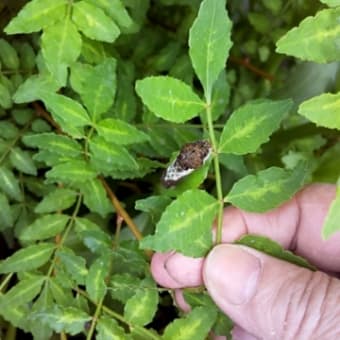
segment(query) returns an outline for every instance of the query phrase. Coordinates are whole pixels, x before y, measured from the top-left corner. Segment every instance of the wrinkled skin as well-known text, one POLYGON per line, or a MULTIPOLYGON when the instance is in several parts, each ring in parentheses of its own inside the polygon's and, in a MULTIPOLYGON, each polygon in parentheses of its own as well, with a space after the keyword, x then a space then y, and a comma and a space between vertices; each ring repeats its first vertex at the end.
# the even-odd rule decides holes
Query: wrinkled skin
POLYGON ((152 273, 156 281, 162 286, 175 289, 175 295, 178 306, 185 311, 191 310, 182 297, 180 288, 204 285, 219 308, 232 318, 235 323, 233 338, 245 340, 256 339, 336 339, 340 334, 340 282, 336 277, 340 270, 340 233, 336 233, 327 240, 322 240, 320 232, 331 202, 335 196, 335 186, 326 184, 314 184, 303 189, 291 200, 278 208, 264 214, 250 213, 231 207, 225 209, 223 227, 223 244, 214 247, 206 258, 193 259, 174 252, 154 254, 151 265, 152 273), (264 235, 280 243, 284 248, 289 249, 302 256, 318 267, 320 271, 314 272, 274 258, 244 246, 228 244, 246 233, 264 235))

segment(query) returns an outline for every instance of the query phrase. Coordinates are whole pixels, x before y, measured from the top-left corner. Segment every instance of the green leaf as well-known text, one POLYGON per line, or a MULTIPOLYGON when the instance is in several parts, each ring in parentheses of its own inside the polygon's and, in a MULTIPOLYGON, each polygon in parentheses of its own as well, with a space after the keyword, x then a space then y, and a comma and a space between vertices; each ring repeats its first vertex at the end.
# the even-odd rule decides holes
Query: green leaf
POLYGON ((314 271, 317 269, 312 265, 305 259, 301 257, 296 255, 289 251, 284 249, 281 245, 274 241, 266 237, 257 235, 245 235, 238 240, 234 243, 247 246, 255 249, 265 253, 276 258, 292 263, 298 266, 307 268, 314 271))
POLYGON ((198 15, 190 29, 189 38, 189 52, 192 63, 196 73, 204 89, 206 99, 210 103, 213 86, 220 73, 225 67, 226 62, 232 43, 230 37, 232 23, 228 17, 225 7, 226 5, 224 0, 205 0, 201 3, 198 15))
POLYGON ((17 89, 13 97, 14 102, 18 104, 32 102, 36 100, 40 100, 44 95, 55 92, 59 89, 59 85, 53 77, 49 74, 41 74, 37 75, 33 75, 27 78, 17 89))
POLYGON ((12 99, 10 91, 4 84, 0 83, 0 107, 2 107, 4 109, 8 109, 12 107, 13 103, 12 104, 12 99))
POLYGON ((129 340, 130 338, 118 324, 113 318, 110 318, 106 316, 101 316, 98 320, 96 328, 97 332, 96 336, 96 340, 129 340))
POLYGON ((83 102, 89 111, 91 115, 93 121, 97 121, 103 113, 105 113, 112 105, 115 97, 116 89, 116 60, 113 58, 106 58, 103 62, 92 69, 88 74, 82 87, 81 97, 83 102))
POLYGON ((44 240, 57 235, 62 232, 66 225, 69 219, 69 216, 60 214, 54 214, 52 215, 46 215, 41 217, 37 219, 31 224, 24 229, 23 230, 20 235, 20 239, 26 241, 44 240))
MULTIPOLYGON (((58 282, 57 278, 54 278, 49 280, 49 289, 52 296, 53 294, 53 298, 58 305, 63 305, 61 306, 68 307, 74 305, 74 302, 72 292, 69 288, 64 287, 58 282)), ((51 307, 53 303, 49 303, 48 305, 44 307, 44 309, 47 307, 51 307)), ((57 267, 58 269, 58 264, 57 267)))
MULTIPOLYGON (((111 17, 119 26, 125 29, 127 29, 131 28, 134 23, 127 9, 125 9, 124 5, 121 0, 88 0, 88 2, 90 2, 95 5, 98 6, 103 9, 105 13, 111 17)), ((129 32, 129 30, 126 31, 129 32)))
MULTIPOLYGON (((0 135, 2 139, 11 140, 17 137, 20 133, 20 132, 17 126, 13 123, 7 120, 2 120, 4 121, 0 121, 0 135)), ((7 151, 8 146, 6 144, 5 150, 7 151)))
POLYGON ((0 296, 0 309, 12 308, 16 306, 22 305, 32 301, 39 293, 41 289, 43 283, 46 278, 43 276, 34 276, 30 278, 21 281, 12 288, 4 295, 0 296))
POLYGON ((335 8, 333 9, 327 9, 319 11, 314 17, 307 17, 296 27, 287 32, 276 44, 276 51, 282 53, 296 57, 300 59, 318 62, 322 63, 326 63, 339 60, 340 56, 340 52, 336 42, 340 37, 340 32, 338 28, 338 19, 340 12, 340 8, 335 8))
POLYGON ((177 319, 167 326, 164 332, 162 339, 167 340, 186 340, 190 339, 201 340, 205 340, 216 318, 216 310, 212 308, 202 307, 195 307, 190 313, 186 314, 184 318, 177 319))
POLYGON ((76 61, 80 54, 81 50, 81 37, 72 21, 66 18, 65 20, 55 23, 44 30, 41 39, 42 53, 47 67, 51 74, 57 79, 59 84, 65 85, 67 74, 66 67, 76 61))
POLYGON ((47 178, 56 182, 60 181, 66 183, 80 182, 84 182, 95 177, 97 175, 94 169, 90 166, 88 162, 80 160, 69 161, 69 162, 56 165, 49 171, 45 174, 47 178))
POLYGON ((255 152, 261 145, 269 140, 269 136, 278 128, 281 122, 292 106, 292 101, 288 100, 274 101, 266 99, 261 99, 246 104, 234 111, 224 127, 220 140, 219 148, 219 152, 225 153, 244 154, 255 152))
POLYGON ((100 121, 96 124, 96 129, 99 135, 104 138, 107 142, 111 142, 116 144, 125 145, 136 143, 141 143, 149 140, 150 139, 148 135, 134 127, 134 126, 121 120, 111 118, 107 118, 100 121))
POLYGON ((105 218, 109 213, 113 212, 113 207, 107 196, 106 192, 101 182, 97 179, 94 179, 87 181, 80 186, 81 191, 84 196, 84 203, 88 208, 92 212, 98 213, 101 217, 105 218))
POLYGON ((102 9, 89 3, 84 1, 81 1, 74 4, 73 7, 72 19, 76 24, 80 30, 84 33, 84 35, 91 39, 108 42, 112 42, 116 40, 120 33, 118 26, 106 15, 102 9))
POLYGON ((91 122, 87 112, 78 102, 70 98, 59 94, 51 93, 43 96, 43 100, 45 104, 52 113, 53 117, 59 122, 63 122, 74 127, 82 127, 86 125, 90 125, 91 122))
POLYGON ((73 307, 62 307, 57 305, 53 305, 55 306, 45 309, 47 310, 37 312, 32 314, 32 318, 35 318, 43 323, 47 325, 58 333, 63 332, 73 335, 84 331, 84 326, 91 318, 89 315, 80 309, 73 307))
POLYGON ((192 90, 188 85, 177 79, 166 76, 158 76, 156 77, 151 77, 145 78, 136 82, 136 89, 137 93, 141 98, 144 104, 157 116, 169 121, 180 123, 182 123, 198 115, 204 108, 204 103, 192 90))
POLYGON ((12 172, 6 167, 2 166, 1 168, 0 166, 0 189, 5 193, 12 199, 17 201, 21 201, 23 198, 19 185, 18 178, 15 177, 12 172))
POLYGON ((33 147, 38 147, 45 150, 52 150, 56 153, 60 155, 67 156, 74 158, 77 156, 82 154, 82 150, 81 145, 74 140, 69 137, 62 135, 58 135, 54 133, 43 133, 41 134, 27 135, 23 137, 23 142, 27 145, 33 147))
POLYGON ((127 273, 122 273, 124 274, 117 274, 112 276, 111 278, 109 290, 112 298, 117 300, 125 304, 127 300, 131 298, 136 292, 137 288, 141 287, 140 286, 140 279, 137 277, 127 273))
POLYGON ((7 68, 11 70, 18 70, 19 66, 19 58, 16 49, 4 39, 0 39, 0 59, 3 64, 4 68, 7 68))
MULTIPOLYGON (((80 237, 87 248, 88 248, 94 253, 101 254, 105 251, 109 251, 112 247, 112 241, 109 235, 100 229, 96 230, 85 230, 80 232, 80 237)), ((79 228, 79 223, 78 226, 79 228)))
POLYGON ((7 228, 12 227, 14 222, 12 212, 7 198, 4 194, 0 192, 0 207, 1 205, 0 214, 0 230, 3 230, 7 228))
POLYGON ((218 202, 211 196, 204 191, 196 189, 186 191, 167 207, 157 225, 155 235, 147 236, 139 243, 142 248, 148 248, 162 252, 173 250, 179 251, 185 255, 195 257, 203 256, 210 248, 212 243, 212 231, 211 233, 212 224, 218 209, 218 202))
POLYGON ((156 285, 149 279, 145 279, 140 289, 137 289, 137 292, 129 299, 127 301, 124 306, 124 316, 129 322, 133 324, 142 326, 147 324, 151 322, 157 309, 158 301, 158 293, 156 285))
POLYGON ((332 202, 325 220, 324 225, 322 231, 322 235, 323 239, 328 239, 331 235, 340 230, 339 222, 340 220, 340 195, 338 191, 336 197, 332 202))
POLYGON ((0 262, 0 273, 5 273, 26 271, 38 268, 47 262, 55 249, 55 245, 52 243, 40 243, 40 244, 28 246, 28 247, 20 249, 11 256, 4 260, 0 262))
POLYGON ((13 18, 10 23, 6 26, 4 30, 7 34, 11 34, 26 33, 36 32, 52 24, 57 20, 63 17, 66 13, 66 8, 67 0, 34 0, 27 3, 21 10, 16 17, 13 18))
POLYGON ((298 113, 302 115, 316 124, 327 128, 336 129, 340 130, 340 93, 334 94, 329 93, 325 93, 315 97, 314 97, 304 102, 299 106, 298 113))
POLYGON ((59 250, 58 251, 56 255, 60 260, 61 264, 63 264, 65 268, 67 273, 80 285, 84 285, 85 283, 86 278, 88 274, 88 271, 86 267, 86 262, 84 258, 75 254, 72 249, 64 247, 59 250))
POLYGON ((124 146, 119 145, 107 142, 100 137, 95 137, 89 142, 91 154, 91 158, 92 162, 96 168, 102 169, 103 167, 109 170, 114 169, 138 169, 138 164, 136 161, 124 146))
POLYGON ((21 150, 23 149, 17 148, 12 148, 11 151, 10 156, 10 160, 13 166, 18 170, 24 173, 32 175, 37 175, 37 169, 33 161, 31 155, 26 151, 21 150))
POLYGON ((274 208, 288 200, 302 187, 308 174, 308 170, 305 164, 301 164, 291 171, 276 167, 272 167, 259 172, 255 175, 249 175, 241 179, 233 185, 231 190, 224 200, 246 211, 259 212, 263 212, 274 208))
POLYGON ((95 303, 99 303, 101 299, 103 299, 106 293, 107 288, 105 280, 109 273, 110 269, 111 255, 109 252, 105 252, 105 253, 95 260, 90 267, 86 279, 86 290, 90 297, 95 303))
POLYGON ((335 7, 340 6, 340 0, 321 0, 319 1, 325 4, 330 7, 335 7))
POLYGON ((77 196, 77 192, 73 190, 66 188, 57 188, 51 192, 43 198, 41 202, 35 207, 34 211, 37 213, 47 213, 54 212, 66 209, 70 207, 75 203, 77 196))

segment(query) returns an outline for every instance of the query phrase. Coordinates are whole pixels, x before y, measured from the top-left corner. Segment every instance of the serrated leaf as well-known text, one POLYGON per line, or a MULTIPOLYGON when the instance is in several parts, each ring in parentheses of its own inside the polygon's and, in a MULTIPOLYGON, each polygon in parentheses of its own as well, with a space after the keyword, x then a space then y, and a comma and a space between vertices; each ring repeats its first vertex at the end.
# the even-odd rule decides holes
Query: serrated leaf
POLYGON ((46 278, 43 276, 35 276, 30 278, 22 280, 12 288, 4 295, 0 296, 0 309, 12 308, 16 306, 22 305, 31 301, 40 293, 41 287, 43 283, 46 278))
POLYGON ((72 19, 76 24, 77 26, 88 38, 101 41, 110 42, 114 42, 119 35, 120 31, 117 25, 105 14, 103 10, 98 7, 91 4, 85 1, 81 1, 74 4, 73 7, 72 19))
POLYGON ((69 216, 60 214, 55 214, 51 215, 46 215, 41 217, 37 219, 31 224, 24 229, 23 230, 20 235, 20 239, 26 241, 44 240, 57 235, 62 232, 65 227, 68 220, 69 220, 69 216))
POLYGON ((81 37, 74 24, 70 19, 66 18, 65 20, 56 23, 46 28, 43 33, 41 39, 42 53, 47 67, 50 72, 58 82, 60 84, 64 86, 66 81, 67 74, 66 67, 76 61, 80 54, 81 50, 81 37))
POLYGON ((335 7, 340 6, 340 0, 321 0, 319 1, 325 4, 330 7, 335 7))
POLYGON ((162 215, 160 220, 156 226, 156 231, 154 235, 148 236, 141 240, 140 245, 143 249, 147 248, 162 252, 173 250, 179 251, 185 255, 195 257, 203 256, 210 248, 212 243, 212 239, 211 226, 218 209, 218 203, 214 198, 204 191, 196 189, 186 191, 167 207, 162 215))
POLYGON ((43 74, 33 75, 27 78, 17 89, 13 96, 14 102, 18 104, 32 102, 41 98, 46 94, 55 92, 59 89, 60 85, 56 81, 51 75, 43 74))
POLYGON ((49 171, 45 174, 47 178, 57 182, 61 181, 65 183, 80 182, 84 182, 95 177, 97 175, 94 169, 90 166, 88 162, 81 160, 76 160, 56 165, 49 171))
POLYGON ((255 152, 259 147, 262 144, 269 140, 269 136, 278 128, 281 122, 292 106, 293 102, 289 100, 274 101, 266 99, 261 99, 246 104, 234 111, 224 127, 220 140, 219 147, 219 152, 225 153, 244 154, 255 152))
POLYGON ((47 26, 52 24, 58 19, 63 17, 66 11, 67 0, 33 0, 35 1, 28 2, 21 10, 16 17, 13 18, 9 24, 5 27, 4 31, 8 34, 29 33, 36 32, 47 26))
POLYGON ((94 67, 91 65, 79 62, 76 62, 71 65, 70 72, 71 70, 70 79, 70 84, 74 91, 75 91, 79 94, 82 94, 84 90, 83 90, 87 80, 92 73, 94 67))
POLYGON ((198 15, 190 29, 189 38, 189 52, 193 67, 204 89, 206 99, 210 103, 213 86, 220 73, 225 67, 226 62, 232 43, 230 38, 232 23, 229 18, 225 7, 226 5, 224 0, 205 0, 201 3, 198 15))
POLYGON ((276 167, 272 167, 259 172, 255 175, 249 175, 244 177, 234 184, 231 190, 224 200, 246 211, 259 212, 263 212, 274 208, 288 200, 302 187, 308 174, 308 169, 305 164, 301 164, 291 171, 276 167))
POLYGON ((45 150, 51 150, 59 155, 68 156, 73 158, 77 156, 82 154, 82 150, 81 145, 74 140, 69 137, 61 135, 58 135, 54 133, 40 133, 42 134, 27 135, 22 138, 23 142, 27 145, 33 147, 38 147, 45 150))
POLYGON ((336 198, 332 202, 325 220, 322 231, 322 235, 323 239, 327 239, 336 232, 340 230, 340 199, 340 194, 337 192, 336 198))
POLYGON ((31 156, 28 152, 23 150, 19 148, 12 148, 11 151, 10 156, 10 160, 13 166, 18 170, 24 173, 31 175, 37 175, 37 169, 33 161, 31 156))
POLYGON ((0 273, 5 273, 26 271, 38 268, 47 262, 55 249, 55 245, 52 243, 40 243, 40 244, 28 246, 19 250, 12 255, 6 259, 0 262, 0 273))
POLYGON ((90 125, 91 122, 87 112, 78 102, 70 98, 59 94, 51 93, 49 94, 45 94, 42 98, 45 104, 51 112, 54 118, 58 121, 64 122, 72 127, 82 127, 86 125, 90 125))
POLYGON ((103 137, 106 141, 111 142, 116 144, 125 145, 136 143, 141 143, 149 140, 149 136, 144 133, 136 128, 132 125, 119 119, 107 118, 100 121, 96 124, 96 129, 99 135, 99 136, 103 137))
POLYGON ((90 2, 95 5, 101 7, 107 15, 108 15, 121 27, 127 29, 131 28, 134 23, 132 19, 129 14, 128 10, 124 7, 124 5, 121 0, 88 0, 88 2, 90 2))
POLYGON ((0 189, 5 193, 12 199, 20 202, 23 198, 19 185, 18 179, 13 175, 12 171, 7 168, 3 166, 1 167, 0 168, 0 189))
POLYGON ((101 182, 97 179, 93 179, 88 181, 87 181, 81 185, 80 189, 84 197, 84 204, 88 207, 90 211, 97 213, 104 218, 110 213, 113 212, 113 207, 107 196, 106 192, 101 182))
POLYGON ((66 209, 70 207, 75 203, 77 196, 77 192, 73 190, 66 188, 56 188, 55 190, 47 194, 39 204, 35 207, 34 211, 37 213, 48 213, 66 209))
POLYGON ((74 335, 83 331, 85 323, 91 319, 89 315, 80 309, 73 307, 63 307, 56 305, 45 310, 33 313, 32 317, 35 318, 45 324, 46 324, 58 333, 63 332, 71 334, 69 335, 74 335))
POLYGON ((85 230, 80 232, 80 237, 87 248, 88 248, 93 252, 98 254, 102 254, 105 251, 109 251, 112 247, 112 241, 109 235, 100 229, 96 230, 85 230))
POLYGON ((131 275, 127 273, 122 273, 124 274, 117 274, 112 276, 111 278, 109 290, 112 297, 112 298, 122 302, 123 304, 136 293, 137 288, 141 287, 140 286, 140 280, 138 277, 131 275))
POLYGON ((75 254, 72 249, 63 247, 58 251, 56 255, 60 260, 61 264, 65 267, 67 273, 80 285, 84 285, 85 283, 86 278, 88 274, 88 271, 86 267, 86 262, 84 258, 75 254))
MULTIPOLYGON (((1 138, 7 140, 11 140, 17 137, 20 133, 20 132, 17 126, 13 123, 9 121, 5 120, 1 121, 0 122, 0 134, 1 138)), ((3 152, 7 151, 8 147, 8 145, 5 145, 4 149, 0 151, 3 152)))
POLYGON ((0 107, 4 108, 2 109, 7 109, 11 108, 13 104, 12 102, 12 98, 11 94, 9 90, 4 84, 0 83, 0 107))
POLYGON ((0 39, 0 59, 3 65, 7 68, 11 70, 18 70, 20 62, 19 63, 19 58, 16 50, 12 45, 5 40, 4 39, 0 39))
POLYGON ((137 93, 141 98, 144 104, 157 116, 172 122, 182 123, 198 115, 204 108, 204 103, 192 90, 187 84, 177 79, 166 76, 159 76, 155 77, 151 77, 145 78, 136 82, 136 89, 137 93))
POLYGON ((340 56, 339 48, 335 42, 340 38, 340 32, 338 28, 338 18, 340 14, 340 8, 333 8, 319 11, 314 17, 307 17, 296 27, 287 32, 276 44, 276 50, 278 53, 282 53, 296 57, 305 60, 313 61, 322 63, 326 63, 339 60, 340 56))
POLYGON ((100 227, 97 224, 86 218, 76 217, 75 220, 75 228, 77 232, 77 233, 81 234, 84 231, 97 231, 97 230, 101 231, 100 227))
MULTIPOLYGON (((74 304, 73 295, 71 290, 65 287, 58 283, 57 279, 54 278, 49 280, 49 288, 50 292, 53 297, 53 298, 57 304, 62 306, 65 307, 73 306, 74 304)), ((49 307, 53 304, 51 303, 44 307, 49 307)))
POLYGON ((106 279, 109 273, 110 269, 111 255, 109 252, 105 252, 105 253, 95 260, 90 267, 86 279, 86 290, 92 300, 97 303, 102 299, 103 299, 105 295, 107 290, 106 279))
POLYGON ((116 87, 116 60, 113 58, 107 58, 101 63, 97 65, 89 72, 85 82, 83 83, 81 95, 82 100, 85 105, 89 111, 93 121, 97 121, 103 113, 105 113, 112 105, 115 97, 116 87))
POLYGON ((312 265, 305 259, 302 257, 298 256, 293 253, 289 251, 284 249, 281 245, 274 241, 266 237, 257 235, 245 235, 235 242, 237 244, 241 244, 255 249, 265 253, 276 258, 292 263, 301 267, 304 267, 314 271, 317 269, 312 265))
POLYGON ((127 301, 124 306, 124 316, 130 323, 142 326, 147 324, 151 322, 157 309, 158 301, 158 293, 156 285, 149 279, 145 279, 141 284, 141 288, 137 289, 137 292, 129 299, 127 301))
POLYGON ((7 198, 4 194, 0 192, 0 207, 1 205, 0 214, 0 230, 3 230, 7 228, 12 227, 14 222, 13 219, 12 212, 7 198))
POLYGON ((107 142, 103 138, 99 137, 95 137, 89 142, 92 162, 98 169, 105 168, 108 170, 113 169, 138 169, 138 164, 136 161, 124 146, 107 142))
MULTIPOLYGON (((27 319, 27 315, 29 314, 29 309, 28 305, 21 305, 19 306, 11 306, 11 308, 7 308, 3 309, 3 307, 0 311, 0 313, 3 318, 14 326, 19 328, 25 331, 26 332, 30 332, 29 323, 27 319)), ((1 302, 1 296, 0 298, 0 304, 1 302)))
POLYGON ((327 128, 336 129, 340 130, 340 93, 334 94, 329 93, 325 93, 318 96, 305 101, 299 106, 298 113, 320 126, 327 127, 327 128))
POLYGON ((203 340, 206 338, 216 318, 216 310, 212 308, 202 307, 196 307, 189 313, 183 318, 177 319, 167 326, 164 332, 162 339, 167 340, 189 340, 187 339, 203 340))
POLYGON ((106 316, 101 316, 98 320, 96 328, 97 332, 96 336, 96 340, 126 340, 130 339, 130 338, 118 324, 115 320, 106 316))

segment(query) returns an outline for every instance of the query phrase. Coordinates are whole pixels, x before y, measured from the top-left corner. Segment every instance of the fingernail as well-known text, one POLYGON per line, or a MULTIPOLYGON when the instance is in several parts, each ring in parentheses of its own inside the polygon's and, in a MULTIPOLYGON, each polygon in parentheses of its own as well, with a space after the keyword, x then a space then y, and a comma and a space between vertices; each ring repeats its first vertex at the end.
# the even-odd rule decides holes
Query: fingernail
POLYGON ((229 303, 235 305, 241 305, 246 303, 255 295, 261 270, 261 261, 253 254, 244 249, 242 246, 224 244, 215 247, 208 255, 204 265, 203 276, 206 287, 214 300, 217 301, 225 300, 229 303))

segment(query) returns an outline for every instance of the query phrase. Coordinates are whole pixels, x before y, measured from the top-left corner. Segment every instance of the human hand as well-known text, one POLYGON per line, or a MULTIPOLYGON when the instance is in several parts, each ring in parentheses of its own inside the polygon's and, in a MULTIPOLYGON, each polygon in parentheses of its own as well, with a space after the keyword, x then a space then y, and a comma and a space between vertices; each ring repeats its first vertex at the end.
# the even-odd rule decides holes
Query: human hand
MULTIPOLYGON (((225 210, 224 217, 222 244, 213 248, 206 258, 194 259, 172 252, 163 254, 157 253, 153 256, 151 267, 154 278, 160 285, 171 288, 180 288, 198 286, 204 284, 215 303, 234 321, 233 339, 336 339, 340 334, 340 281, 333 276, 340 271, 340 232, 325 241, 321 239, 321 228, 331 202, 335 196, 335 186, 326 184, 314 184, 301 191, 290 201, 272 211, 262 214, 244 212, 231 206, 225 210), (266 236, 281 244, 284 248, 304 257, 323 271, 312 272, 307 269, 285 262, 244 246, 227 244, 248 233, 266 236)), ((177 289, 178 305, 185 310, 189 309, 179 291, 177 289)))

